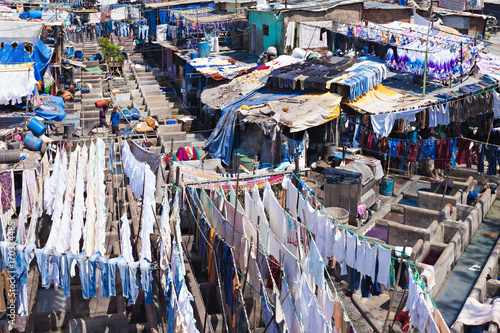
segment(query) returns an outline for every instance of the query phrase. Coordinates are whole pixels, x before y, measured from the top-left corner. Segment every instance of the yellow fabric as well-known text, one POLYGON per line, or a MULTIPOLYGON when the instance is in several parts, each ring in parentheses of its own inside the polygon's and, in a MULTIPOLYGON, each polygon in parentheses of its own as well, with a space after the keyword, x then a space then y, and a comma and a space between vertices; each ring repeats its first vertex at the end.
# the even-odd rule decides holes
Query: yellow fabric
POLYGON ((380 85, 371 90, 356 100, 346 104, 359 109, 370 111, 370 106, 374 106, 375 103, 385 102, 390 103, 398 99, 403 98, 403 96, 395 91, 387 88, 381 84, 380 85))

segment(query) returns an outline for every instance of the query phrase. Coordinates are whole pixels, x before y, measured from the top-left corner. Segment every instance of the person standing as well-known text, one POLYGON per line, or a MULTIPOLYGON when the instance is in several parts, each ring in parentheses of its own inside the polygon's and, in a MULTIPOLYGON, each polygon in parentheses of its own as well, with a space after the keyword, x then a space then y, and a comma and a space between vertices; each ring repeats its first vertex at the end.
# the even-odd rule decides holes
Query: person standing
POLYGON ((106 115, 108 108, 108 104, 106 104, 100 108, 100 112, 99 113, 100 117, 99 118, 100 122, 98 127, 100 127, 104 126, 109 129, 109 126, 107 122, 106 121, 106 115))
POLYGON ((112 134, 118 134, 119 124, 120 119, 120 115, 117 107, 114 107, 111 116, 112 134))

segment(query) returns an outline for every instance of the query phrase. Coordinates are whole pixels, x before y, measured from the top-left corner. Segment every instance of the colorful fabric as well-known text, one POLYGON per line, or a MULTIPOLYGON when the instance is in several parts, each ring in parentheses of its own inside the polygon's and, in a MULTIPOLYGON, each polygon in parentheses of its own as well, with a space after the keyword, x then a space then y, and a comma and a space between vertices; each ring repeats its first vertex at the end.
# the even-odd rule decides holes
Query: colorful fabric
POLYGON ((2 208, 3 212, 7 212, 11 207, 11 202, 13 197, 12 178, 11 172, 8 172, 1 175, 0 176, 0 184, 2 188, 1 198, 2 204, 2 208))
POLYGON ((267 284, 266 283, 266 288, 272 289, 273 287, 273 282, 271 278, 272 275, 278 289, 281 290, 281 279, 282 273, 281 266, 276 258, 272 255, 270 255, 268 259, 270 270, 270 272, 267 284))

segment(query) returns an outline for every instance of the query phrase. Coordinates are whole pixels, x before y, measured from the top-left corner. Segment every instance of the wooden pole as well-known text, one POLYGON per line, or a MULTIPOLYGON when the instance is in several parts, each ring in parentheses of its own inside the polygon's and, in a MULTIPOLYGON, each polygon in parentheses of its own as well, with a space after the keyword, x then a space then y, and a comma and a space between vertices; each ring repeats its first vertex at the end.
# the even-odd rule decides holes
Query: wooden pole
POLYGON ((430 11, 430 15, 431 25, 430 32, 428 28, 428 32, 426 41, 425 60, 424 64, 423 83, 423 97, 425 97, 426 91, 427 68, 428 58, 429 33, 430 34, 433 30, 433 23, 434 25, 433 16, 433 0, 431 0, 430 11))
MULTIPOLYGON (((266 326, 264 331, 263 332, 263 333, 267 332, 268 329, 270 325, 274 319, 276 315, 276 312, 273 308, 274 312, 273 310, 273 315, 270 320, 268 324, 266 326)), ((280 304, 284 304, 283 303, 286 299, 290 293, 291 291, 291 289, 289 289, 287 293, 283 299, 283 300, 280 301, 280 304)))
POLYGON ((235 225, 237 212, 238 194, 239 182, 240 177, 239 168, 238 170, 236 188, 235 192, 236 192, 235 200, 234 204, 234 208, 233 227, 233 244, 231 245, 235 246, 235 233, 236 229, 235 225))
MULTIPOLYGON (((382 333, 384 333, 386 329, 389 319, 396 292, 397 292, 397 287, 399 283, 401 275, 402 267, 402 262, 399 266, 396 280, 396 284, 392 293, 386 318, 384 324, 382 331, 382 333)), ((407 242, 407 240, 405 240, 405 244, 403 248, 403 253, 405 253, 407 242)))
POLYGON ((248 277, 249 269, 249 265, 251 254, 252 246, 253 242, 253 238, 252 236, 250 243, 249 249, 248 251, 248 255, 247 259, 245 276, 244 278, 242 290, 242 295, 244 295, 244 293, 248 277))

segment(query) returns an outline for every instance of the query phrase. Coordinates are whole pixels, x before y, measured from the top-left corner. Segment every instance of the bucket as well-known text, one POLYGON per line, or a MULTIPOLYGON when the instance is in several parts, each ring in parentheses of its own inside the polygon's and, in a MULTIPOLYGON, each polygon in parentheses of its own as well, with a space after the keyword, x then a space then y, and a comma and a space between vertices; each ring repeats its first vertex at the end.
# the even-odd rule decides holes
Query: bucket
POLYGON ((240 164, 249 171, 253 171, 254 163, 253 159, 251 159, 247 157, 241 159, 241 163, 240 164))
POLYGON ((225 37, 224 40, 224 45, 228 47, 231 46, 231 38, 225 37))
POLYGON ((21 19, 27 19, 29 15, 28 14, 28 13, 24 11, 20 13, 19 16, 21 19))
POLYGON ((394 183, 393 177, 391 176, 384 176, 382 179, 382 183, 380 192, 382 195, 391 196, 393 195, 394 183))
POLYGON ((41 19, 42 17, 42 11, 40 10, 30 10, 29 13, 29 18, 34 19, 41 19))
POLYGON ((245 150, 244 148, 238 148, 233 150, 232 161, 232 165, 234 170, 237 171, 238 169, 237 162, 238 164, 238 156, 240 159, 241 157, 241 156, 239 157, 238 154, 246 151, 245 150))
POLYGON ((189 52, 190 59, 193 59, 198 58, 198 52, 196 51, 191 51, 193 52, 189 52))
POLYGON ((328 161, 329 161, 329 159, 335 152, 335 145, 330 143, 329 144, 325 144, 323 147, 323 160, 328 161))
POLYGON ((211 48, 210 43, 206 42, 200 42, 199 44, 199 48, 200 58, 208 58, 210 54, 210 50, 211 48))
POLYGON ((75 124, 64 124, 64 134, 66 138, 68 138, 72 136, 75 128, 75 124))
POLYGON ((75 51, 74 52, 74 58, 77 59, 82 59, 83 57, 83 51, 79 50, 75 51))
POLYGON ((78 126, 76 127, 75 128, 75 134, 78 136, 82 136, 83 134, 83 127, 78 126))
POLYGON ((32 118, 30 122, 27 126, 28 129, 33 132, 33 134, 37 136, 38 137, 44 134, 46 130, 46 125, 42 123, 42 122, 35 118, 32 118))
POLYGON ((38 138, 33 135, 29 133, 25 135, 24 142, 24 146, 29 149, 33 151, 39 151, 41 147, 43 142, 42 139, 38 138))
POLYGON ((268 169, 273 168, 273 164, 269 163, 261 163, 258 167, 258 169, 268 169))
POLYGON ((20 141, 18 140, 12 139, 14 140, 9 140, 7 144, 7 148, 10 150, 15 150, 15 149, 19 150, 20 148, 20 141))
POLYGON ((349 221, 349 211, 343 208, 337 207, 328 207, 327 210, 340 222, 344 224, 347 224, 349 221))
POLYGON ((4 150, 0 151, 0 163, 4 164, 15 163, 16 163, 20 161, 20 151, 19 149, 16 149, 12 150, 4 150))

